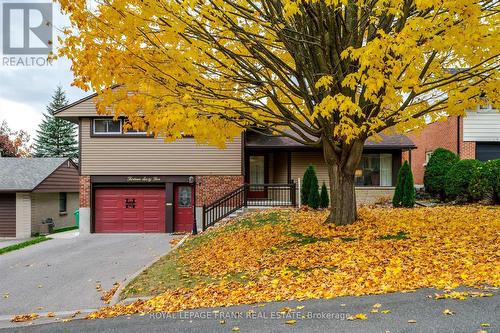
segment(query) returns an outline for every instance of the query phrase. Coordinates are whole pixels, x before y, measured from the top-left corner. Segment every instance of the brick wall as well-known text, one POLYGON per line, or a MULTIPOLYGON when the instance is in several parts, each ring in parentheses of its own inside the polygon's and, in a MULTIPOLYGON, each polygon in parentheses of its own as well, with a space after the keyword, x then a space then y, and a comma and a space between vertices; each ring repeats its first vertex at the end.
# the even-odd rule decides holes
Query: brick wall
MULTIPOLYGON (((409 135, 410 139, 417 145, 417 149, 411 151, 412 168, 415 184, 419 185, 423 185, 423 176, 424 176, 426 153, 432 151, 437 148, 445 148, 457 154, 457 127, 460 123, 460 159, 475 159, 475 142, 463 142, 463 117, 458 122, 458 117, 449 117, 447 121, 442 121, 430 124, 420 131, 409 135)), ((409 160, 409 155, 406 151, 403 155, 403 160, 409 160)))
POLYGON ((80 188, 80 197, 79 195, 80 201, 80 207, 90 207, 91 193, 91 187, 90 176, 80 176, 80 180, 79 184, 80 188))
POLYGON ((234 190, 243 185, 244 181, 244 176, 197 176, 196 197, 196 206, 201 206, 205 204, 209 204, 214 201, 218 199, 224 195, 234 190))

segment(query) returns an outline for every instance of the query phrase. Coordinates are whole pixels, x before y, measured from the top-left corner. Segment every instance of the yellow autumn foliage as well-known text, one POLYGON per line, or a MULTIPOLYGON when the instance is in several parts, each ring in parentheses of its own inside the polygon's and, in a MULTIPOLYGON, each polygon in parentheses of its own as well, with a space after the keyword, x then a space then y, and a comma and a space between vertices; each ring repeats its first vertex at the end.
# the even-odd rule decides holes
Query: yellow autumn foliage
POLYGON ((294 299, 327 298, 349 295, 375 294, 429 287, 450 289, 461 285, 475 287, 500 286, 500 207, 464 206, 409 209, 361 208, 357 224, 342 227, 324 223, 326 212, 279 210, 260 213, 192 238, 178 248, 178 262, 187 276, 201 281, 191 288, 184 287, 171 289, 149 300, 104 308, 90 315, 89 318, 108 317, 126 314, 165 311, 175 311, 203 307, 225 306, 294 299))
POLYGON ((448 114, 463 114, 466 108, 475 108, 478 103, 498 103, 498 64, 500 51, 498 2, 469 0, 420 0, 414 1, 388 0, 264 0, 160 1, 116 0, 94 3, 89 0, 58 0, 64 13, 69 14, 71 26, 66 29, 59 55, 71 58, 75 86, 100 92, 99 110, 105 113, 108 107, 117 116, 126 114, 134 127, 145 128, 170 140, 181 138, 183 133, 193 134, 199 141, 219 145, 239 134, 244 127, 257 126, 292 135, 296 139, 317 143, 321 137, 336 143, 363 140, 392 126, 401 132, 424 125, 426 120, 439 118, 445 110, 448 114), (107 88, 117 84, 126 86, 127 90, 117 92, 107 88))

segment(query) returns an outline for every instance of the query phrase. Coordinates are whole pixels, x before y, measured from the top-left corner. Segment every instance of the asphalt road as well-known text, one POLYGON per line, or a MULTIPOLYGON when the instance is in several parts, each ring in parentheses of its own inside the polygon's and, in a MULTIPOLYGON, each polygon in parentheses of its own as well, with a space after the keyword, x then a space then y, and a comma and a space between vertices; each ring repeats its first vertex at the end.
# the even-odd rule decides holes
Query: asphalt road
POLYGON ((173 314, 147 314, 143 316, 128 316, 109 319, 89 320, 75 320, 68 322, 11 328, 10 332, 45 332, 49 333, 66 332, 188 332, 234 332, 233 327, 238 327, 240 332, 379 332, 398 332, 453 333, 458 332, 471 333, 483 330, 489 332, 500 332, 500 297, 496 290, 493 297, 480 297, 463 300, 445 299, 438 300, 426 297, 437 291, 427 289, 423 289, 412 293, 402 293, 357 297, 345 297, 328 300, 313 300, 298 302, 286 302, 268 303, 263 306, 251 305, 214 309, 190 311, 173 314), (369 317, 365 320, 346 320, 347 316, 364 312, 369 317), (391 310, 388 314, 370 312, 376 302, 382 304, 378 311, 391 310), (294 309, 285 315, 279 312, 285 307, 294 309), (455 314, 449 316, 442 313, 446 308, 455 314), (286 320, 296 319, 296 324, 287 324, 286 320), (489 327, 480 326, 487 323, 489 327))
POLYGON ((58 311, 67 310, 67 311, 101 307, 105 304, 100 299, 102 293, 96 289, 97 283, 101 285, 103 291, 110 290, 115 282, 120 282, 169 250, 171 246, 169 242, 173 236, 166 234, 92 234, 94 235, 54 239, 1 255, 0 260, 0 321, 12 315, 24 313, 58 311))

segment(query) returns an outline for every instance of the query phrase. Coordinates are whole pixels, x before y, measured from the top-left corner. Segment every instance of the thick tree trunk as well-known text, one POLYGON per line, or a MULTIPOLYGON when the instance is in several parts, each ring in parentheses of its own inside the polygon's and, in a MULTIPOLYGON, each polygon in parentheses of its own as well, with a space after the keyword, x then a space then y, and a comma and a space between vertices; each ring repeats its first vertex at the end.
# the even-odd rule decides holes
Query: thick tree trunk
POLYGON ((324 142, 323 147, 324 156, 328 169, 329 176, 330 200, 330 213, 327 222, 339 225, 345 225, 353 223, 357 218, 356 198, 354 182, 355 172, 360 162, 363 148, 363 142, 356 141, 349 146, 342 148, 341 152, 336 152, 330 144, 324 142))

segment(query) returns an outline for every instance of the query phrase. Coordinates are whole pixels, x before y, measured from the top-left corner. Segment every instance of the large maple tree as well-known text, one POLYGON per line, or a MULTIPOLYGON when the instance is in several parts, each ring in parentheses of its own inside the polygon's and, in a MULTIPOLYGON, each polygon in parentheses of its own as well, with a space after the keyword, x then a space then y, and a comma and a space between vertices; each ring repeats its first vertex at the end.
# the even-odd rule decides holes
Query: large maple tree
POLYGON ((446 115, 459 115, 481 103, 498 103, 499 47, 499 1, 495 0, 159 0, 105 0, 89 3, 84 0, 59 0, 63 11, 70 14, 71 27, 67 29, 61 54, 70 58, 77 86, 99 92, 98 109, 102 112, 109 110, 128 116, 131 126, 147 129, 171 141, 189 133, 199 141, 221 146, 246 129, 273 135, 284 135, 308 146, 321 148, 329 171, 331 200, 329 221, 338 224, 352 223, 356 218, 354 174, 360 160, 365 140, 382 132, 402 132, 423 126, 446 115), (127 89, 108 89, 117 83, 127 89))

